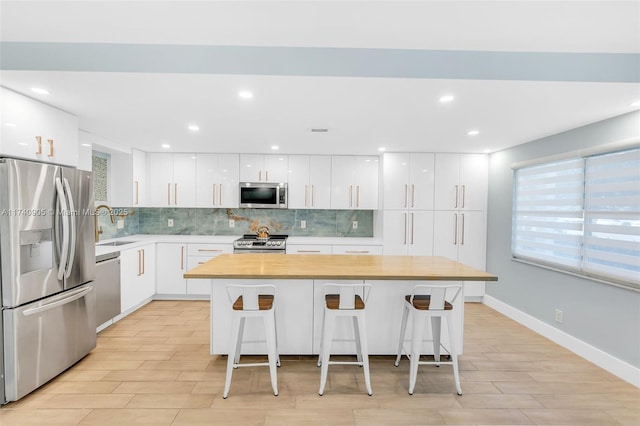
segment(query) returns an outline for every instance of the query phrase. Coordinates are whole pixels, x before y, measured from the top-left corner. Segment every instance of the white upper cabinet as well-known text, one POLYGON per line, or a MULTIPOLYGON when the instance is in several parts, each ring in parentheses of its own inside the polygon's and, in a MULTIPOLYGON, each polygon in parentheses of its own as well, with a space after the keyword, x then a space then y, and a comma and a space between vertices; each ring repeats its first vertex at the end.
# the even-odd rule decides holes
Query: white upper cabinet
POLYGON ((197 154, 196 167, 196 203, 197 207, 219 207, 234 208, 238 207, 239 201, 239 154, 197 154))
POLYGON ((196 154, 189 154, 147 153, 147 169, 148 207, 195 207, 196 203, 196 192, 195 188, 196 170, 196 154))
POLYGON ((430 153, 385 153, 383 158, 384 176, 384 209, 407 209, 432 210, 434 206, 434 154, 430 153))
POLYGON ((147 205, 147 189, 146 184, 147 180, 146 173, 146 153, 136 149, 132 149, 132 205, 135 207, 142 207, 147 205))
POLYGON ((375 156, 332 156, 331 171, 332 182, 331 187, 331 209, 350 209, 373 210, 378 209, 378 179, 379 159, 375 156))
POLYGON ((288 155, 278 155, 268 154, 264 155, 256 154, 240 154, 240 182, 263 182, 286 183, 288 175, 288 155))
POLYGON ((488 186, 488 157, 483 154, 436 154, 435 161, 435 210, 486 210, 488 186))
POLYGON ((319 155, 315 156, 291 155, 288 160, 289 164, 288 181, 288 208, 313 209, 329 209, 331 201, 331 157, 319 155))
POLYGON ((15 157, 71 166, 78 166, 78 120, 75 116, 7 89, 0 87, 0 154, 15 157))

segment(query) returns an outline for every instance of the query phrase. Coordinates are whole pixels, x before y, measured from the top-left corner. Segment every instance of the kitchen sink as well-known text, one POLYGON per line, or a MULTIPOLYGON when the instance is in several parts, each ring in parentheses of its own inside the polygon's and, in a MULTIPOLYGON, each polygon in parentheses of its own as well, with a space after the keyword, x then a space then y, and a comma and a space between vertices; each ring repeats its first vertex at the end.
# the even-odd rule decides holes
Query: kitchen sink
POLYGON ((137 241, 128 241, 121 240, 123 241, 114 241, 110 242, 102 243, 97 244, 97 246, 120 246, 128 244, 136 243, 137 241))

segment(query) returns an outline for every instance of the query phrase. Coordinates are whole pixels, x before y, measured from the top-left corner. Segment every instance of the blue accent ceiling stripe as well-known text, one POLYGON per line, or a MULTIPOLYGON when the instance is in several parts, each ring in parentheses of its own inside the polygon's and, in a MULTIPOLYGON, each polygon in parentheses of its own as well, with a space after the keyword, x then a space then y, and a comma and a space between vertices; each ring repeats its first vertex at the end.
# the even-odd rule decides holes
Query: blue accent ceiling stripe
POLYGON ((501 52, 344 48, 224 46, 81 43, 5 42, 0 44, 0 70, 115 72, 218 74, 309 76, 399 78, 506 80, 600 82, 640 83, 640 55, 621 53, 501 52))

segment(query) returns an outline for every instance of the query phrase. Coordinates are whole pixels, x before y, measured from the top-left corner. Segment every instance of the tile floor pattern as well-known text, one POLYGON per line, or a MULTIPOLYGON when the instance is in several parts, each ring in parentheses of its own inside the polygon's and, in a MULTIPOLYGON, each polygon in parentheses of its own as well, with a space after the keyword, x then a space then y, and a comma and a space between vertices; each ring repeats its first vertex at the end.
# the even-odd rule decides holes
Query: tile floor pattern
POLYGON ((272 396, 267 367, 246 368, 235 371, 229 398, 222 400, 226 363, 226 358, 208 354, 209 330, 209 303, 202 301, 154 301, 99 334, 97 348, 72 368, 37 391, 17 402, 8 404, 0 409, 0 425, 203 425, 470 425, 474 424, 517 425, 640 425, 640 389, 636 388, 481 304, 466 304, 465 347, 460 366, 463 397, 455 394, 450 367, 421 366, 414 396, 407 395, 408 362, 405 358, 399 368, 393 367, 393 357, 371 357, 372 397, 366 395, 361 370, 352 366, 331 366, 325 396, 318 397, 319 373, 314 357, 284 357, 278 373, 280 397, 272 396))

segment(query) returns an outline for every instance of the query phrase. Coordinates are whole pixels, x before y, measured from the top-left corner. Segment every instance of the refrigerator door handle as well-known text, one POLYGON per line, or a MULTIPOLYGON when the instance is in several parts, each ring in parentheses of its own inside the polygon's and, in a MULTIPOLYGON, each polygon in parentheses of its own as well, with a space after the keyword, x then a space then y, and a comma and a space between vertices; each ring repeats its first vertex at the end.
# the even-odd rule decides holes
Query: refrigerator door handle
MULTIPOLYGON (((55 183, 56 186, 58 201, 61 207, 60 215, 62 216, 62 244, 57 276, 58 280, 62 280, 65 276, 69 245, 69 219, 67 207, 67 203, 61 179, 57 177, 55 183)), ((56 237, 60 238, 60 234, 56 237)))
POLYGON ((57 300, 42 306, 24 310, 23 313, 24 316, 28 316, 35 315, 48 310, 58 307, 79 299, 85 296, 93 290, 93 286, 89 286, 84 288, 69 292, 69 295, 62 299, 57 300))
POLYGON ((69 278, 71 273, 75 257, 76 245, 76 231, 77 233, 76 224, 76 215, 77 213, 75 209, 73 197, 70 186, 69 181, 64 177, 64 186, 67 198, 70 217, 69 215, 70 226, 69 231, 70 231, 68 240, 69 244, 69 251, 67 265, 65 275, 64 273, 65 278, 69 278))

